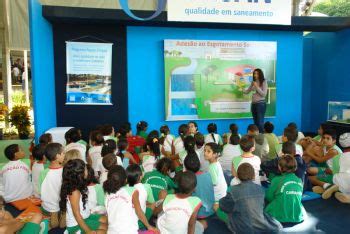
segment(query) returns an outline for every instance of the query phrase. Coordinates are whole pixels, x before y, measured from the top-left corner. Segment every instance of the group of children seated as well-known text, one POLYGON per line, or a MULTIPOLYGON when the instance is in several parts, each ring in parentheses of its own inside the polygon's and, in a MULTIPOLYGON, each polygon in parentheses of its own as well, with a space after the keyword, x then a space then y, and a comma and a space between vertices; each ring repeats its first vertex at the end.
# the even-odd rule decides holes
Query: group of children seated
POLYGON ((26 160, 23 150, 17 144, 9 145, 4 152, 9 161, 1 170, 3 185, 3 200, 28 216, 25 221, 13 218, 10 213, 1 210, 0 233, 42 233, 42 220, 49 220, 49 229, 61 228, 70 233, 172 233, 176 234, 189 233, 203 233, 208 226, 207 219, 214 215, 221 219, 233 233, 278 232, 284 227, 289 227, 303 222, 305 213, 302 203, 303 192, 309 189, 321 194, 325 200, 333 195, 341 202, 350 204, 350 133, 342 134, 338 140, 345 153, 336 145, 337 137, 334 130, 321 125, 318 136, 314 138, 304 137, 293 122, 286 127, 280 140, 273 132, 274 126, 270 121, 264 124, 265 132, 261 134, 256 125, 249 125, 246 135, 238 135, 238 127, 234 124, 230 124, 230 132, 220 136, 215 123, 208 124, 208 135, 201 134, 195 122, 180 125, 178 129, 178 137, 171 135, 169 127, 165 125, 160 127, 160 133, 156 130, 147 132, 148 123, 141 121, 137 125, 137 134, 133 136, 130 123, 123 124, 116 133, 111 125, 100 126, 90 133, 89 143, 83 142, 80 130, 73 127, 65 134, 66 146, 53 142, 50 133, 40 136, 39 143, 32 148, 31 161, 26 160))

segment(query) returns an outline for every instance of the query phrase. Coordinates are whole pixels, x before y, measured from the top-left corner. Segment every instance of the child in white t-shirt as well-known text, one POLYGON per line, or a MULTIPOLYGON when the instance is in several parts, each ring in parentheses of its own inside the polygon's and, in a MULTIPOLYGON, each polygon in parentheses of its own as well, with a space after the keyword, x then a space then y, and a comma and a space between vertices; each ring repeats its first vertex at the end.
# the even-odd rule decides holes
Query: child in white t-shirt
POLYGON ((62 182, 62 173, 63 169, 62 165, 64 161, 65 154, 64 149, 61 144, 57 143, 51 143, 46 146, 45 153, 45 157, 50 163, 49 168, 42 171, 39 178, 39 187, 42 203, 42 209, 44 210, 44 214, 50 215, 50 227, 55 228, 59 226, 62 228, 65 227, 65 214, 60 214, 60 209, 59 204, 60 198, 60 194, 62 182))
POLYGON ((147 152, 145 152, 139 155, 141 162, 141 163, 143 170, 144 173, 150 172, 154 169, 157 162, 160 158, 161 154, 160 150, 159 139, 155 136, 148 136, 146 142, 147 152))
MULTIPOLYGON (((139 200, 141 208, 145 215, 148 221, 151 217, 153 213, 153 210, 155 206, 155 202, 152 191, 151 186, 148 184, 143 184, 141 183, 142 175, 142 171, 139 165, 135 164, 131 165, 130 164, 126 170, 127 179, 129 187, 134 187, 139 193, 139 200)), ((144 229, 145 227, 141 221, 139 219, 138 224, 140 229, 144 229)))
POLYGON ((226 196, 227 190, 227 185, 222 168, 220 162, 218 162, 219 152, 220 154, 220 148, 218 144, 214 143, 207 143, 205 146, 204 153, 205 159, 210 162, 209 168, 209 172, 211 176, 214 187, 214 190, 215 202, 219 202, 220 199, 226 196))
POLYGON ((233 158, 240 156, 242 153, 242 152, 239 145, 240 138, 238 134, 231 134, 228 144, 224 145, 222 153, 218 160, 220 163, 223 169, 225 174, 230 177, 232 173, 231 171, 232 167, 232 162, 233 158))
POLYGON ((206 159, 205 161, 204 152, 204 143, 205 145, 204 139, 204 135, 198 132, 194 136, 196 144, 196 152, 199 156, 200 162, 200 170, 203 172, 207 172, 209 167, 209 163, 206 159))
POLYGON ((210 123, 207 128, 209 134, 205 136, 205 143, 215 143, 219 145, 222 145, 223 143, 220 135, 218 134, 217 133, 217 125, 214 123, 210 123))
POLYGON ((103 189, 102 184, 100 184, 95 176, 94 171, 91 166, 88 164, 86 164, 88 173, 87 179, 88 195, 88 204, 92 215, 93 214, 106 214, 106 211, 104 205, 104 201, 105 195, 103 189))
POLYGON ((179 137, 178 137, 174 140, 173 149, 172 151, 174 155, 178 154, 184 150, 184 140, 185 138, 188 134, 188 126, 185 124, 181 124, 178 129, 178 131, 179 137))
POLYGON ((103 187, 106 194, 105 202, 105 206, 107 211, 108 218, 110 221, 108 225, 108 233, 120 233, 137 234, 139 229, 138 224, 139 218, 148 230, 156 231, 156 229, 149 224, 145 215, 141 207, 139 199, 139 191, 133 187, 126 186, 126 182, 127 178, 126 173, 123 167, 119 166, 114 166, 109 170, 108 175, 108 179, 104 182, 103 187))
POLYGON ((254 149, 255 151, 255 145, 254 138, 255 137, 246 135, 241 138, 240 143, 240 147, 243 152, 241 156, 233 158, 232 165, 232 176, 235 176, 234 177, 231 182, 231 185, 235 185, 240 184, 240 181, 237 176, 237 171, 239 166, 243 163, 247 163, 251 164, 254 169, 255 178, 253 182, 259 185, 261 184, 260 179, 259 173, 260 171, 261 159, 257 156, 253 154, 254 149))
POLYGON ((20 208, 16 204, 17 201, 23 200, 28 198, 33 195, 33 187, 31 181, 31 175, 30 170, 28 165, 21 161, 25 156, 25 154, 18 144, 13 144, 6 147, 4 153, 7 159, 10 160, 7 164, 5 164, 1 170, 2 180, 3 180, 4 196, 3 196, 6 203, 10 203, 17 208, 20 208))
POLYGON ((170 134, 170 130, 168 126, 166 125, 162 125, 160 129, 161 136, 159 140, 161 145, 161 153, 166 156, 168 157, 169 156, 172 154, 172 148, 175 138, 174 136, 170 134))
POLYGON ((64 167, 62 175, 63 181, 61 189, 59 206, 62 212, 66 212, 66 219, 67 229, 69 233, 94 233, 100 233, 106 232, 107 228, 107 218, 98 214, 91 214, 90 211, 89 202, 90 198, 87 186, 87 181, 88 173, 86 165, 82 160, 78 159, 74 159, 69 161, 64 167))
POLYGON ((202 204, 200 199, 197 197, 191 196, 195 189, 197 183, 196 176, 193 172, 189 171, 181 172, 180 173, 177 178, 178 190, 177 194, 171 194, 167 195, 162 204, 162 205, 156 208, 156 212, 164 211, 159 217, 157 221, 157 226, 161 234, 175 234, 179 233, 183 234, 188 233, 192 234, 205 231, 204 230, 203 226, 196 221, 198 212, 202 204), (198 230, 197 227, 201 227, 201 230, 198 230))
POLYGON ((73 149, 79 150, 79 152, 80 152, 84 162, 86 162, 86 145, 79 143, 81 140, 81 133, 79 129, 75 128, 72 128, 65 133, 66 144, 67 144, 64 151, 67 152, 73 149))
POLYGON ((40 198, 39 182, 40 172, 47 168, 46 165, 47 165, 45 162, 45 150, 46 146, 41 144, 38 145, 37 145, 33 148, 32 153, 34 160, 35 160, 32 166, 32 180, 34 192, 34 196, 38 198, 40 198))
POLYGON ((92 147, 89 149, 88 154, 88 161, 89 163, 92 167, 95 172, 95 175, 98 176, 101 172, 101 170, 102 166, 100 165, 102 162, 101 151, 103 146, 104 140, 102 133, 98 131, 92 131, 90 134, 90 142, 92 147))
POLYGON ((99 181, 101 185, 107 180, 108 172, 113 166, 118 165, 123 166, 121 161, 120 157, 117 156, 112 153, 108 153, 110 154, 105 155, 102 160, 102 163, 104 170, 101 174, 99 178, 99 181))

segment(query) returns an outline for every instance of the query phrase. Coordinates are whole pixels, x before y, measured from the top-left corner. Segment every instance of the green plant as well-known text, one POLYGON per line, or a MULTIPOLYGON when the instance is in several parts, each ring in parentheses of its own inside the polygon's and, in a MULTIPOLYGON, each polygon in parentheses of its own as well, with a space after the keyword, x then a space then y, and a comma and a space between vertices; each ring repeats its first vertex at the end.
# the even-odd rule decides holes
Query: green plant
POLYGON ((22 91, 17 91, 13 92, 13 93, 11 97, 12 97, 12 102, 14 106, 23 105, 25 105, 26 104, 25 95, 22 91))
POLYGON ((329 16, 345 17, 349 17, 350 15, 350 1, 348 0, 326 0, 328 1, 321 2, 316 5, 315 6, 313 10, 315 12, 323 13, 329 16))
POLYGON ((9 114, 9 122, 14 126, 17 128, 19 136, 20 135, 27 135, 27 137, 30 133, 30 126, 31 124, 29 115, 28 110, 29 112, 29 107, 25 106, 17 105, 18 106, 14 106, 12 110, 9 114))

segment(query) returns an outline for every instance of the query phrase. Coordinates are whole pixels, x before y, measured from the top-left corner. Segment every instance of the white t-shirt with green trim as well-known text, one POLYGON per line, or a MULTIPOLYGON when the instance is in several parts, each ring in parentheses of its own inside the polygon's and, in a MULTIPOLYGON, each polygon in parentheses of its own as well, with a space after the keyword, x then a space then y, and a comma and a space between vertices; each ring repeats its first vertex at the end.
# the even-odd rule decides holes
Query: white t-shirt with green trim
POLYGON ((163 212, 159 217, 157 222, 157 226, 160 231, 160 233, 165 234, 188 234, 188 224, 191 217, 195 210, 198 210, 202 204, 200 199, 197 197, 188 197, 183 199, 179 198, 174 194, 169 194, 165 199, 163 203, 163 212))
POLYGON ((221 145, 223 144, 221 143, 223 143, 220 135, 215 133, 213 134, 207 134, 205 137, 205 143, 215 143, 221 145))
MULTIPOLYGON (((251 157, 243 157, 241 156, 233 158, 233 159, 232 163, 234 168, 236 171, 237 172, 239 166, 244 163, 248 163, 251 164, 254 169, 255 177, 256 178, 252 181, 255 183, 259 185, 261 185, 260 177, 259 172, 260 171, 261 159, 257 156, 255 155, 251 157)), ((232 185, 236 185, 241 183, 241 181, 236 177, 232 179, 231 184, 232 185)))
POLYGON ((38 198, 40 198, 39 182, 39 178, 41 173, 45 168, 45 164, 43 163, 38 163, 36 160, 33 164, 32 169, 32 180, 34 192, 34 196, 38 198))
POLYGON ((60 199, 60 193, 62 182, 62 177, 63 167, 59 167, 61 168, 49 168, 42 171, 39 178, 39 182, 41 194, 42 206, 46 211, 51 212, 56 212, 60 211, 59 203, 60 199))
MULTIPOLYGON (((73 227, 78 225, 78 224, 74 216, 71 204, 69 199, 67 196, 66 211, 66 223, 67 227, 73 227)), ((80 213, 83 219, 87 219, 90 215, 90 211, 89 202, 86 202, 85 206, 85 210, 84 208, 82 198, 82 196, 80 196, 79 206, 80 208, 80 213)))
POLYGON ((88 186, 88 200, 89 206, 91 213, 102 212, 100 211, 104 210, 104 204, 105 196, 103 188, 101 184, 94 184, 88 186))
POLYGON ((90 148, 88 152, 90 158, 92 162, 91 168, 92 167, 95 173, 95 177, 96 176, 98 175, 98 171, 101 171, 102 161, 101 153, 102 147, 103 146, 94 146, 90 148))
POLYGON ((146 212, 146 210, 147 202, 152 203, 154 203, 155 202, 152 191, 151 187, 149 184, 145 184, 139 183, 135 185, 134 184, 134 188, 139 192, 139 197, 140 205, 144 213, 146 212))
POLYGON ((133 206, 132 199, 133 193, 136 191, 134 187, 128 187, 124 186, 114 194, 107 194, 105 200, 105 205, 107 212, 109 222, 108 229, 108 233, 129 234, 138 234, 138 218, 136 214, 135 210, 133 206))
POLYGON ((153 170, 155 167, 155 165, 157 161, 155 156, 151 155, 144 155, 142 159, 142 165, 144 172, 145 173, 153 171, 153 170))
POLYGON ((33 188, 31 180, 31 175, 29 167, 25 163, 20 160, 10 161, 2 167, 1 173, 4 191, 4 195, 3 196, 6 203, 21 200, 29 197, 33 195, 33 188))
POLYGON ((223 170, 221 166, 220 162, 214 162, 209 165, 209 169, 208 171, 211 176, 212 181, 214 186, 214 194, 215 200, 216 202, 220 200, 222 198, 226 196, 227 192, 227 186, 228 188, 224 175, 223 170))

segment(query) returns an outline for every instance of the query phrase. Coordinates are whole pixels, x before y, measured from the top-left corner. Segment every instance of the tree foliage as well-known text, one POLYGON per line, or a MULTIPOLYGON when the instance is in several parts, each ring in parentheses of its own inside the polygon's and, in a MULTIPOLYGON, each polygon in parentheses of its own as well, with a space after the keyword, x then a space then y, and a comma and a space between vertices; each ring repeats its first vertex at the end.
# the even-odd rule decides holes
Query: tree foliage
POLYGON ((326 0, 328 1, 321 2, 316 5, 313 10, 315 12, 317 12, 325 14, 329 16, 346 17, 350 17, 350 0, 326 0))

